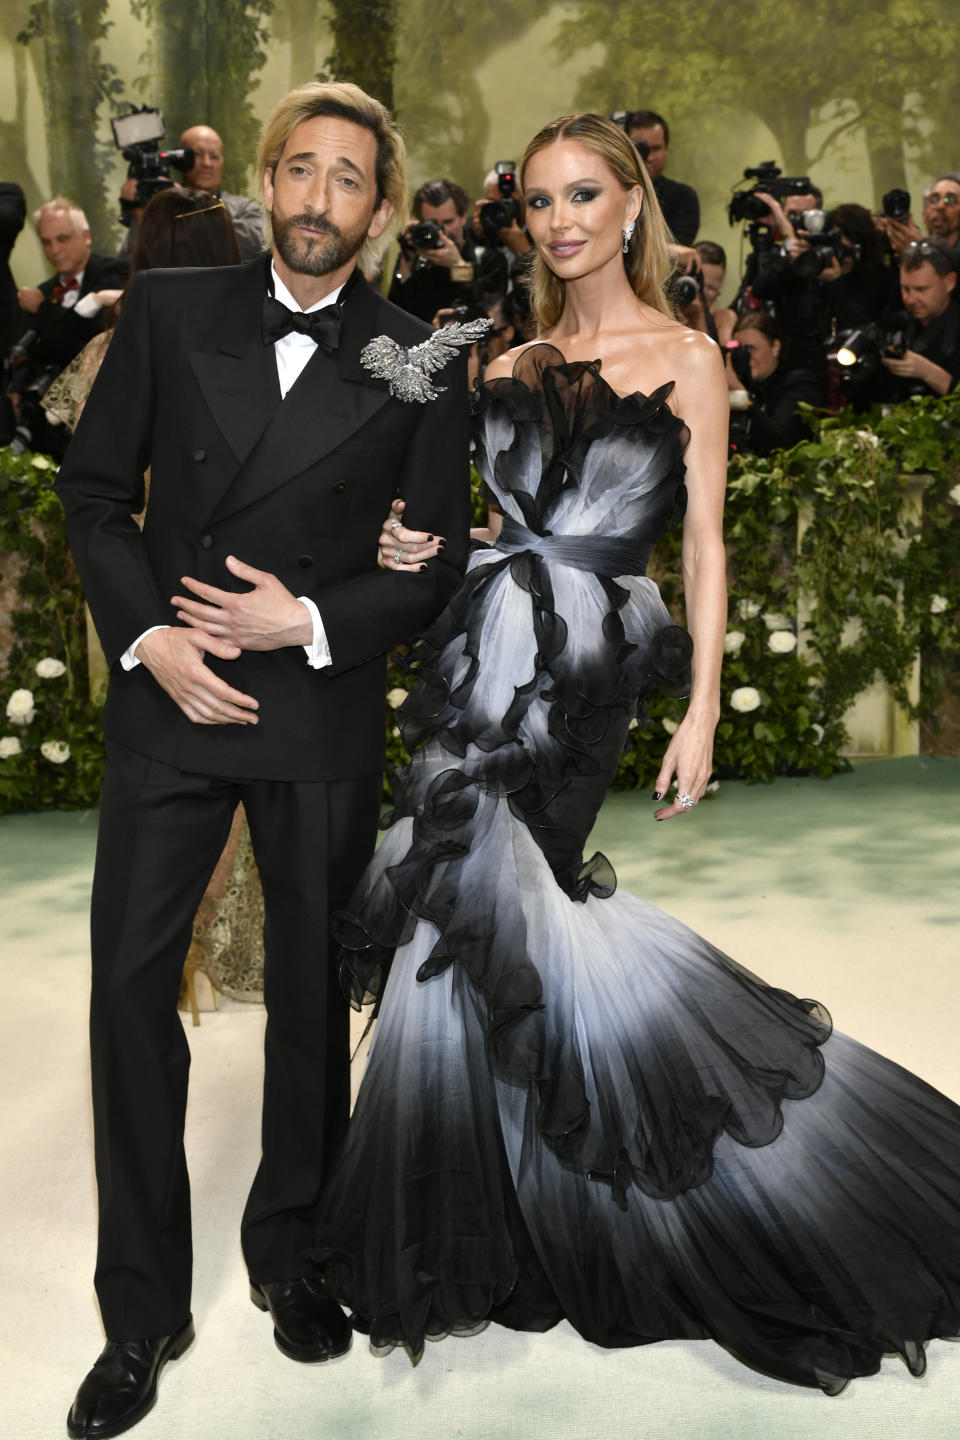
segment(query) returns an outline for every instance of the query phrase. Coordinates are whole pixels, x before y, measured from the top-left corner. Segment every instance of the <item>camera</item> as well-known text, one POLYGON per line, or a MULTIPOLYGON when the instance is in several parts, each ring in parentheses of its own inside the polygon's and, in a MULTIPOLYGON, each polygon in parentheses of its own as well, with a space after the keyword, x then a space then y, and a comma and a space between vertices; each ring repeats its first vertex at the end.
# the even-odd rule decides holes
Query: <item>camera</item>
POLYGON ((430 220, 420 220, 410 229, 408 242, 413 249, 420 250, 437 250, 443 248, 443 232, 441 227, 437 222, 430 220))
POLYGON ((883 195, 881 203, 883 216, 901 222, 909 217, 911 209, 911 197, 909 192, 901 189, 893 189, 883 195))
POLYGON ((817 278, 830 263, 835 260, 840 263, 848 259, 859 259, 862 248, 858 245, 851 245, 845 241, 840 230, 836 227, 826 228, 826 214, 819 209, 801 213, 796 219, 798 238, 805 239, 811 248, 798 254, 791 262, 795 273, 804 278, 817 278))
POLYGON ((193 148, 186 147, 162 151, 159 144, 165 133, 163 114, 156 108, 143 106, 111 119, 115 143, 128 163, 128 178, 138 181, 133 201, 121 200, 121 223, 129 227, 132 210, 142 208, 154 194, 172 186, 168 171, 171 167, 185 174, 194 168, 195 158, 193 148))
POLYGON ((746 180, 754 179, 756 183, 748 189, 735 189, 728 205, 728 216, 731 225, 744 220, 771 224, 772 218, 766 202, 758 197, 758 192, 767 193, 779 201, 790 195, 806 195, 812 193, 814 187, 808 176, 784 177, 776 164, 771 161, 744 170, 742 178, 746 180))
POLYGON ((731 340, 724 347, 730 359, 733 370, 745 391, 750 389, 752 378, 750 352, 748 348, 736 340, 731 340))
POLYGON ((478 215, 484 238, 488 244, 496 243, 500 231, 510 226, 514 220, 519 222, 523 216, 520 202, 515 198, 516 180, 516 167, 514 161, 497 161, 495 167, 501 199, 487 202, 481 206, 478 215))
POLYGON ((690 305, 699 297, 703 298, 704 294, 702 273, 698 270, 690 274, 676 274, 668 280, 667 289, 670 297, 678 308, 682 309, 690 305))
POLYGON ((847 333, 837 350, 836 357, 839 364, 848 370, 859 369, 866 372, 877 370, 883 356, 891 358, 902 358, 907 351, 906 330, 907 318, 905 314, 884 326, 875 323, 847 333))

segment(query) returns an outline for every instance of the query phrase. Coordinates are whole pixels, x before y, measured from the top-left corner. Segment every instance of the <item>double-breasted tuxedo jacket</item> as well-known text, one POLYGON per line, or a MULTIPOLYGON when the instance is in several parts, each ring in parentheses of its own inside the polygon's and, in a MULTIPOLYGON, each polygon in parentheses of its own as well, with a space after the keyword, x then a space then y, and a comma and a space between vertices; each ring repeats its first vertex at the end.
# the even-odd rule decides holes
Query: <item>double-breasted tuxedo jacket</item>
POLYGON ((385 730, 385 651, 432 620, 456 585, 467 554, 469 516, 467 398, 463 365, 453 362, 437 377, 445 392, 427 404, 401 403, 360 364, 364 344, 380 333, 411 346, 430 333, 354 277, 344 289, 341 341, 335 355, 318 348, 282 402, 273 345, 264 345, 260 328, 268 261, 229 269, 149 272, 136 278, 58 478, 72 549, 111 669, 105 717, 108 751, 92 905, 91 1049, 100 1226, 96 1287, 110 1339, 169 1335, 190 1309, 190 1204, 183 1145, 189 1051, 174 1007, 194 912, 222 847, 236 802, 243 799, 264 890, 266 1031, 262 1155, 240 1229, 250 1277, 259 1282, 301 1275, 325 1170, 346 1129, 349 1105, 348 1013, 328 950, 329 913, 347 901, 374 846, 385 730), (241 591, 223 563, 230 554, 278 577, 294 595, 310 595, 322 616, 333 664, 312 670, 301 646, 206 662, 232 685, 259 700, 258 725, 197 725, 188 720, 143 665, 125 672, 119 658, 149 626, 176 623, 171 599, 187 576, 241 591), (397 493, 405 498, 409 524, 446 537, 444 553, 415 576, 377 569, 379 527, 397 493), (146 467, 150 467, 149 503, 142 533, 131 517, 143 507, 146 467))
POLYGON ((467 396, 462 367, 454 362, 438 378, 448 388, 432 403, 402 403, 360 365, 360 352, 380 332, 411 346, 431 332, 384 300, 358 276, 348 282, 340 347, 333 356, 319 347, 282 403, 273 348, 261 340, 261 307, 266 288, 266 263, 260 258, 244 266, 213 270, 145 272, 136 278, 58 479, 76 563, 112 671, 104 722, 106 733, 130 747, 188 771, 261 779, 333 779, 376 771, 383 758, 385 651, 429 623, 455 587, 465 562, 469 526, 467 396), (319 608, 333 659, 329 669, 311 670, 300 647, 206 662, 235 687, 260 701, 258 726, 197 726, 188 720, 142 666, 125 673, 118 658, 151 625, 175 623, 171 600, 185 574, 234 591, 244 589, 224 567, 229 553, 276 576, 296 595, 309 594, 319 608), (446 537, 446 549, 419 575, 402 575, 376 568, 379 526, 397 493, 405 498, 408 524, 446 537), (149 506, 142 534, 130 516, 142 508, 146 465, 151 467, 149 506))

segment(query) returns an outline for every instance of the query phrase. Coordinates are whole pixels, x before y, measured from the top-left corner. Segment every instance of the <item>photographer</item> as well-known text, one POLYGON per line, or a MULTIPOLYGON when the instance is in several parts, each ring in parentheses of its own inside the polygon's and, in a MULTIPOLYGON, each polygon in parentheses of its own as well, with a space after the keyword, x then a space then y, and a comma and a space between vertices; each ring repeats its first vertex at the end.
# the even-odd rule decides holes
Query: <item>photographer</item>
POLYGON ((891 398, 902 399, 912 395, 943 395, 954 389, 960 374, 960 308, 954 299, 957 276, 954 256, 946 245, 937 240, 920 240, 907 244, 900 254, 900 286, 903 305, 909 317, 904 337, 906 348, 901 357, 884 355, 881 362, 894 378, 891 398))
POLYGON ((727 348, 727 376, 731 399, 730 443, 733 450, 765 456, 777 449, 788 449, 810 436, 810 432, 798 410, 800 402, 820 407, 824 402, 824 390, 814 373, 803 369, 782 367, 783 342, 776 320, 766 312, 753 312, 741 316, 734 329, 733 340, 727 348))
MULTIPOLYGON (((810 247, 804 236, 803 217, 809 212, 821 212, 823 192, 810 182, 808 189, 778 196, 758 185, 751 194, 751 200, 764 211, 755 219, 750 211, 752 250, 734 307, 740 314, 748 314, 750 305, 772 306, 785 345, 789 351, 790 364, 813 374, 822 385, 826 380, 825 341, 829 331, 829 315, 816 276, 804 272, 804 263, 796 263, 810 247)), ((800 178, 785 183, 799 185, 800 178)))
POLYGON ((709 240, 697 241, 694 247, 700 262, 699 267, 702 278, 703 301, 706 311, 713 323, 712 332, 707 324, 703 327, 721 344, 726 344, 730 339, 737 320, 736 312, 732 308, 719 306, 718 301, 725 280, 727 263, 725 249, 719 244, 709 240))
POLYGON ((651 178, 656 195, 668 227, 677 243, 683 246, 693 246, 699 228, 700 218, 699 198, 693 187, 669 178, 664 174, 669 148, 669 128, 665 118, 650 110, 636 110, 625 115, 624 124, 625 134, 638 148, 651 178))
MULTIPOLYGON (((960 175, 956 172, 942 172, 924 192, 922 218, 928 238, 938 240, 951 247, 960 246, 960 175)), ((894 197, 902 197, 903 213, 897 216, 889 214, 886 202, 883 214, 874 217, 874 226, 885 236, 891 252, 898 257, 908 244, 923 238, 909 211, 909 197, 905 191, 890 192, 894 197)))
POLYGON ((484 197, 475 204, 471 225, 479 266, 476 287, 477 296, 491 298, 505 294, 513 288, 514 277, 522 273, 532 249, 524 227, 524 201, 516 181, 516 171, 512 161, 501 161, 484 177, 484 197))
POLYGON ((835 333, 861 328, 874 322, 899 299, 895 289, 895 280, 885 263, 880 241, 870 211, 858 204, 841 204, 826 215, 823 236, 834 237, 833 245, 823 247, 817 258, 820 267, 814 278, 820 286, 830 329, 835 333))
MULTIPOLYGON (((221 199, 232 221, 242 260, 252 259, 264 251, 263 213, 259 204, 250 198, 223 191, 220 187, 224 166, 223 143, 217 132, 208 125, 200 124, 186 128, 180 138, 180 145, 193 152, 193 166, 176 182, 188 191, 202 191, 221 199)), ((126 181, 121 189, 121 207, 130 228, 120 252, 125 258, 131 254, 135 244, 136 232, 145 202, 140 191, 140 183, 134 176, 126 181)))
POLYGON ((472 301, 474 294, 475 266, 475 246, 465 227, 471 203, 461 187, 446 179, 433 179, 422 184, 413 197, 412 208, 414 217, 399 237, 400 252, 388 299, 405 311, 431 323, 438 311, 472 301))
POLYGON ((58 196, 41 206, 32 216, 44 253, 56 274, 36 286, 23 286, 17 291, 19 340, 6 382, 6 396, 0 430, 1 443, 9 443, 16 427, 29 447, 58 456, 61 452, 60 438, 47 423, 39 403, 50 382, 103 327, 104 309, 115 302, 127 276, 126 263, 92 253, 90 229, 83 211, 66 197, 58 196))

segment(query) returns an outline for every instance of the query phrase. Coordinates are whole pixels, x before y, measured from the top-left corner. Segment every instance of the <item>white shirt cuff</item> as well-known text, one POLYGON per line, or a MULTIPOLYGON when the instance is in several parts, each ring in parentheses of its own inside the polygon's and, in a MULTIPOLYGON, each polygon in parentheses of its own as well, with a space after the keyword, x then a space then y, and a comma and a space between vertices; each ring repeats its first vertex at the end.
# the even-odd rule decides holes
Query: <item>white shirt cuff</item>
POLYGON ((172 627, 160 625, 155 625, 142 632, 137 638, 120 657, 120 662, 123 669, 129 672, 142 663, 136 656, 135 651, 143 639, 148 635, 158 630, 172 627))
POLYGON ((305 606, 310 615, 313 628, 313 636, 312 643, 303 647, 310 668, 320 669, 332 664, 332 658, 320 613, 314 601, 306 596, 298 596, 298 600, 305 606))
POLYGON ((75 313, 82 318, 92 318, 101 312, 103 307, 95 298, 94 293, 90 293, 78 299, 73 307, 75 313))

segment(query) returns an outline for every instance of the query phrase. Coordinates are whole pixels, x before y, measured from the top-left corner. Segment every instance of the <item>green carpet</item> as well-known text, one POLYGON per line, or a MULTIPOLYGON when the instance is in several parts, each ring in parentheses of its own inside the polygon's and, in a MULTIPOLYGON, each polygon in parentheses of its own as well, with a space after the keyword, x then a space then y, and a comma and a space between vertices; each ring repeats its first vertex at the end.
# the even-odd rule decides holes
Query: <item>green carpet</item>
MULTIPOLYGON (((401 1351, 375 1362, 361 1342, 331 1367, 294 1365, 275 1351, 268 1322, 248 1303, 237 1236, 239 1217, 257 1159, 263 1016, 259 1007, 236 1007, 208 1016, 189 1035, 193 1059, 187 1142, 194 1197, 196 1346, 162 1377, 159 1406, 132 1433, 142 1440, 607 1440, 960 1440, 960 1346, 931 1345, 927 1378, 914 1382, 896 1359, 834 1400, 755 1375, 712 1344, 666 1344, 606 1353, 584 1343, 564 1324, 545 1335, 517 1335, 492 1327, 478 1338, 431 1345, 415 1369, 401 1351)), ((672 912, 772 982, 825 1001, 839 1024, 960 1100, 960 1049, 955 1038, 960 991, 956 921, 960 916, 960 760, 911 759, 862 765, 845 777, 781 781, 767 788, 728 784, 691 815, 658 826, 649 796, 614 794, 603 808, 591 844, 611 856, 621 884, 672 912)), ((4 937, 0 1026, 0 1257, 7 1303, 0 1313, 0 1380, 6 1400, 4 1432, 26 1440, 62 1435, 66 1407, 101 1343, 92 1289, 95 1225, 86 1047, 88 889, 95 842, 95 814, 66 812, 0 818, 0 923, 4 937)))

